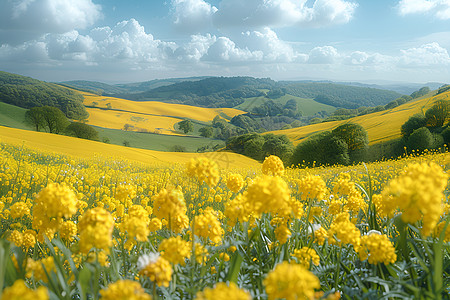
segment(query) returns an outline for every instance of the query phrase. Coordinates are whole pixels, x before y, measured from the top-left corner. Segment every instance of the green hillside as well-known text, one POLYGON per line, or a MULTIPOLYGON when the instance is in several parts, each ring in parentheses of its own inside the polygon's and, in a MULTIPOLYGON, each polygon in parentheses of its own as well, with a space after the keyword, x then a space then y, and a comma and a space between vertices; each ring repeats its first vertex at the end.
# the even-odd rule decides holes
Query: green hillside
POLYGON ((85 119, 88 115, 83 104, 83 96, 77 92, 60 86, 55 84, 45 82, 28 77, 0 71, 0 101, 24 108, 29 108, 37 106, 45 106, 45 105, 57 107, 69 118, 74 119, 85 119))
MULTIPOLYGON (((286 94, 284 96, 271 100, 284 106, 288 100, 293 99, 297 102, 297 111, 302 113, 303 116, 312 116, 321 111, 326 111, 327 113, 331 113, 335 111, 336 107, 314 101, 313 99, 302 98, 286 94)), ((267 97, 261 96, 259 97, 247 98, 243 103, 234 107, 234 108, 239 109, 246 111, 251 111, 254 107, 259 106, 269 100, 267 97)))
POLYGON ((32 128, 28 126, 24 123, 25 117, 26 109, 9 104, 1 102, 0 103, 0 125, 10 127, 21 129, 29 129, 31 130, 32 128))

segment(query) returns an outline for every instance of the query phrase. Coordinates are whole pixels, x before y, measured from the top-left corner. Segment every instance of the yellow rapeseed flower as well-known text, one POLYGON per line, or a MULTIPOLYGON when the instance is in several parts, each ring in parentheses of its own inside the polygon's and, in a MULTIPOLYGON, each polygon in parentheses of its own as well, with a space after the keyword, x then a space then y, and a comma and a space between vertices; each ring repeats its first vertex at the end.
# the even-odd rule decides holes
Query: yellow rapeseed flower
POLYGON ((264 283, 269 300, 276 299, 285 299, 289 300, 306 299, 314 299, 315 290, 320 288, 320 283, 318 278, 312 273, 300 264, 290 263, 284 261, 276 266, 273 270, 269 272, 263 283, 264 283))
POLYGON ((189 257, 191 253, 191 248, 190 243, 184 240, 179 236, 172 237, 163 240, 159 246, 158 250, 160 251, 162 257, 166 259, 170 262, 174 264, 178 264, 185 265, 185 259, 189 257))
POLYGON ((266 157, 262 165, 262 172, 264 175, 268 175, 279 176, 283 175, 285 171, 284 165, 282 161, 279 157, 274 155, 269 155, 271 156, 266 157))
POLYGON ((112 234, 114 227, 114 220, 109 212, 100 207, 96 207, 86 211, 79 221, 78 226, 80 239, 79 243, 80 251, 84 253, 88 253, 92 247, 107 250, 112 244, 112 234))
POLYGON ((29 289, 26 285, 24 280, 20 279, 15 281, 13 285, 4 289, 1 295, 2 299, 15 300, 45 300, 49 299, 47 288, 40 286, 35 290, 29 289))
POLYGON ((139 282, 131 280, 120 280, 116 282, 109 284, 107 288, 100 291, 101 299, 106 300, 150 300, 153 298, 149 294, 145 293, 145 291, 142 287, 139 282))
POLYGON ((152 253, 141 256, 138 260, 138 264, 139 274, 143 276, 148 277, 151 281, 160 286, 168 287, 172 276, 173 270, 168 260, 160 256, 159 253, 152 253))
POLYGON ((196 299, 201 300, 232 300, 230 299, 237 300, 250 300, 251 296, 249 292, 239 288, 235 283, 231 282, 227 285, 227 284, 223 282, 219 282, 212 288, 206 288, 202 291, 198 292, 196 295, 196 299))
POLYGON ((362 261, 368 258, 368 262, 375 265, 381 263, 387 264, 396 262, 397 256, 395 252, 395 247, 386 235, 375 232, 370 232, 361 238, 361 247, 359 251, 359 256, 362 261))

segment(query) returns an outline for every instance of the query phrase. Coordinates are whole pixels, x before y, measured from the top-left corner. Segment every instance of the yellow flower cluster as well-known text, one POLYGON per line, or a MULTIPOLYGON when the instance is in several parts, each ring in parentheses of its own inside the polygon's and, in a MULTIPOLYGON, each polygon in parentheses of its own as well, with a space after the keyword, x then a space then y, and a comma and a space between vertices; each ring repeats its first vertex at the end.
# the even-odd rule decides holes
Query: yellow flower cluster
POLYGON ((247 202, 249 206, 249 210, 253 212, 255 216, 259 216, 264 213, 270 213, 277 214, 281 216, 290 216, 292 209, 289 204, 290 200, 290 193, 289 188, 285 181, 281 178, 276 176, 267 176, 265 175, 257 178, 248 187, 246 195, 247 202))
POLYGON ((209 207, 204 210, 204 213, 194 217, 194 226, 195 234, 206 239, 208 238, 215 244, 219 244, 222 240, 224 233, 221 223, 217 218, 217 212, 209 207))
POLYGON ((139 257, 138 264, 138 268, 140 269, 139 274, 143 276, 148 277, 151 281, 160 286, 168 287, 172 276, 173 270, 168 260, 164 258, 157 253, 152 253, 139 257))
POLYGON ((290 263, 284 261, 276 266, 271 272, 269 272, 263 283, 264 283, 269 300, 276 299, 285 299, 289 300, 306 299, 314 299, 315 290, 320 288, 320 283, 318 278, 312 273, 300 264, 290 263))
POLYGON ((200 183, 205 182, 208 186, 212 187, 216 186, 219 180, 219 170, 217 164, 213 161, 212 161, 205 157, 202 157, 197 159, 192 159, 187 165, 187 172, 188 176, 197 178, 200 183))
POLYGON ((69 218, 77 212, 77 204, 78 200, 75 194, 66 184, 50 183, 46 188, 42 189, 36 197, 34 206, 33 207, 33 216, 32 227, 39 233, 38 238, 39 242, 44 242, 44 234, 51 240, 65 218, 69 218))
POLYGON ((335 196, 332 200, 330 205, 334 206, 334 213, 345 211, 350 211, 356 215, 360 210, 365 210, 367 205, 360 191, 356 187, 355 183, 350 180, 351 178, 348 173, 341 173, 338 177, 334 184, 333 188, 333 192, 335 196))
POLYGON ((77 225, 72 221, 66 221, 62 223, 60 227, 59 232, 61 238, 69 241, 73 241, 77 234, 77 225))
POLYGON ((191 253, 191 243, 184 240, 179 236, 175 237, 171 237, 163 240, 160 244, 158 249, 160 252, 162 257, 166 259, 171 263, 185 265, 185 259, 189 257, 191 253))
POLYGON ((291 255, 292 256, 297 258, 299 263, 309 270, 310 266, 311 261, 314 265, 318 266, 320 262, 320 258, 315 250, 311 248, 307 247, 303 247, 300 249, 295 249, 291 255))
POLYGON ((50 275, 51 272, 55 272, 56 270, 53 257, 49 257, 36 261, 30 258, 28 258, 26 266, 26 277, 30 278, 34 277, 35 282, 36 281, 42 280, 44 282, 48 282, 48 278, 46 274, 46 273, 50 275))
POLYGON ((227 220, 227 225, 234 227, 237 222, 245 222, 249 220, 250 212, 247 204, 247 200, 241 193, 233 199, 225 203, 224 208, 224 214, 227 220))
POLYGON ((262 165, 262 173, 265 175, 281 176, 284 174, 285 170, 284 165, 282 161, 279 157, 274 155, 269 155, 271 156, 266 157, 262 165))
POLYGON ((378 233, 373 233, 369 232, 369 234, 365 235, 361 238, 361 247, 359 251, 359 256, 362 261, 368 258, 368 262, 375 265, 381 263, 387 264, 396 262, 397 256, 395 252, 395 248, 391 242, 386 235, 378 233))
POLYGON ((329 240, 330 244, 336 244, 340 246, 344 244, 350 244, 354 246, 355 251, 359 251, 361 243, 361 234, 355 225, 349 219, 348 213, 341 213, 336 216, 331 225, 328 232, 329 240))
POLYGON ((36 290, 32 290, 27 287, 24 280, 20 279, 15 281, 13 285, 4 289, 1 295, 1 299, 16 300, 48 300, 49 298, 48 292, 46 288, 42 286, 38 287, 36 290))
POLYGON ((80 251, 84 253, 88 253, 93 247, 106 250, 112 245, 112 234, 114 227, 114 220, 109 212, 100 207, 96 207, 86 211, 79 221, 78 226, 80 239, 79 243, 80 251))
POLYGON ((198 292, 196 295, 196 299, 201 300, 232 300, 230 299, 237 300, 250 300, 251 296, 249 292, 239 288, 235 283, 231 282, 227 285, 227 284, 223 282, 219 282, 212 288, 206 288, 202 291, 198 292))
POLYGON ((19 218, 30 215, 30 210, 25 202, 15 202, 10 208, 10 214, 12 218, 19 218))
POLYGON ((309 199, 315 199, 319 201, 323 200, 325 196, 328 192, 326 185, 322 178, 319 176, 308 175, 297 181, 298 187, 298 191, 301 192, 301 200, 306 201, 309 199))
POLYGON ((286 243, 288 239, 291 235, 291 232, 286 224, 279 224, 275 229, 274 231, 276 239, 278 240, 281 245, 286 243))
POLYGON ((186 214, 187 210, 186 205, 182 191, 179 189, 162 189, 160 192, 152 197, 153 203, 153 211, 157 218, 161 220, 164 219, 168 222, 170 229, 175 232, 178 233, 189 226, 189 220, 186 214))
POLYGON ((226 184, 228 189, 234 193, 237 193, 243 188, 244 184, 244 179, 242 175, 238 174, 230 174, 227 178, 226 184))
POLYGON ((438 164, 432 163, 417 163, 408 165, 398 177, 390 181, 388 185, 382 192, 383 202, 391 202, 391 204, 385 204, 383 207, 391 209, 385 213, 392 215, 394 210, 398 208, 402 213, 401 217, 404 222, 413 224, 422 220, 421 233, 428 237, 433 231, 443 211, 442 207, 444 196, 443 192, 447 184, 448 176, 438 164))
POLYGON ((115 198, 117 200, 123 205, 127 208, 131 206, 132 205, 132 201, 136 196, 136 190, 134 186, 122 184, 116 187, 115 198))
POLYGON ((140 205, 133 205, 128 209, 128 213, 125 217, 121 227, 122 232, 127 233, 130 239, 136 238, 136 240, 142 242, 147 241, 147 237, 150 232, 149 224, 150 222, 147 210, 140 205))
POLYGON ((148 293, 147 295, 142 287, 139 282, 134 281, 130 280, 120 280, 116 282, 108 285, 107 289, 100 290, 101 299, 106 300, 151 300, 152 298, 148 293))

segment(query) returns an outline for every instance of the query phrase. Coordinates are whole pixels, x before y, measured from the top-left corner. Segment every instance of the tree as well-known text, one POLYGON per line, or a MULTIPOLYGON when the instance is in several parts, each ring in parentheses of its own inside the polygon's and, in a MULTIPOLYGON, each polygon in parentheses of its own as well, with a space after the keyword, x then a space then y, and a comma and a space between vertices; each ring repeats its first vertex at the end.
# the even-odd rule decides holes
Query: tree
POLYGON ((67 134, 74 137, 86 139, 91 140, 98 140, 98 133, 93 127, 83 123, 77 122, 72 122, 71 124, 67 126, 66 131, 67 134))
POLYGON ((62 132, 69 125, 69 121, 61 110, 55 107, 48 106, 44 106, 42 107, 44 127, 48 130, 48 132, 57 134, 62 132))
POLYGON ((435 102, 435 103, 431 108, 426 111, 425 115, 426 121, 426 125, 430 127, 441 127, 449 120, 450 116, 450 101, 448 100, 439 100, 435 102))
POLYGON ((426 149, 431 149, 433 145, 434 141, 433 135, 431 133, 428 128, 424 127, 421 127, 421 128, 414 130, 414 132, 410 135, 408 139, 407 144, 409 150, 415 150, 422 151, 426 149))
POLYGON ((263 158, 272 155, 276 155, 286 164, 290 162, 294 148, 292 143, 286 135, 281 135, 267 134, 263 136, 265 141, 262 147, 263 158))
POLYGON ((40 129, 44 128, 45 125, 44 120, 44 113, 42 107, 33 107, 28 110, 25 114, 25 123, 29 125, 34 127, 36 131, 40 131, 40 129))
POLYGON ((441 135, 443 136, 444 142, 447 146, 450 146, 450 127, 447 127, 446 129, 442 131, 441 135))
POLYGON ((353 123, 347 123, 339 126, 332 131, 332 135, 342 140, 347 144, 348 148, 348 153, 350 158, 352 162, 358 162, 363 161, 366 159, 368 147, 368 136, 367 132, 361 125, 353 123))
POLYGON ((401 126, 401 133, 404 138, 408 138, 413 132, 413 131, 422 127, 426 126, 427 122, 425 116, 422 114, 416 114, 412 116, 401 126))
POLYGON ((193 124, 190 120, 186 119, 186 120, 180 122, 179 121, 178 126, 181 131, 182 129, 185 134, 187 134, 189 132, 193 131, 194 127, 193 128, 193 124))
POLYGON ((212 137, 213 133, 214 133, 214 129, 213 128, 208 126, 209 127, 203 127, 199 129, 200 135, 207 138, 212 137))

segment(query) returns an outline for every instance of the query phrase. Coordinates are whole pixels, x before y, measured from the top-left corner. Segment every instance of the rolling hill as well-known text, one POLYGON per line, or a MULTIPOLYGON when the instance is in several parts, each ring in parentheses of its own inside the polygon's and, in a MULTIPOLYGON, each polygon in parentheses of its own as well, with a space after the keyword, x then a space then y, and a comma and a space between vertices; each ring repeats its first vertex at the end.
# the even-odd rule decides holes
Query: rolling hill
POLYGON ((238 154, 227 152, 211 152, 203 154, 193 153, 166 152, 147 150, 107 144, 99 142, 52 134, 11 128, 0 126, 0 141, 9 144, 21 145, 36 150, 54 153, 61 155, 67 155, 82 158, 93 158, 97 156, 106 158, 119 159, 151 165, 184 164, 193 158, 197 158, 201 155, 205 156, 217 162, 220 168, 225 169, 233 169, 245 167, 256 167, 260 164, 256 161, 238 154))
POLYGON ((306 138, 316 133, 327 130, 331 130, 336 127, 347 122, 351 122, 359 124, 367 130, 370 144, 375 144, 381 142, 387 141, 401 137, 401 125, 405 123, 409 117, 417 113, 424 112, 437 100, 450 100, 450 91, 436 95, 428 95, 404 104, 389 110, 374 113, 356 117, 346 120, 321 123, 285 130, 273 131, 270 133, 279 134, 284 134, 288 136, 294 144, 298 144, 306 138))
POLYGON ((134 130, 139 131, 157 132, 167 134, 179 134, 174 127, 175 124, 187 118, 194 121, 207 123, 212 121, 218 115, 226 119, 230 119, 235 116, 246 112, 232 108, 210 108, 196 107, 178 104, 173 104, 154 101, 145 101, 139 102, 112 97, 99 96, 91 93, 81 92, 84 97, 84 105, 87 106, 87 110, 90 115, 87 121, 88 124, 96 126, 114 129, 123 129, 125 124, 133 125, 134 130))

